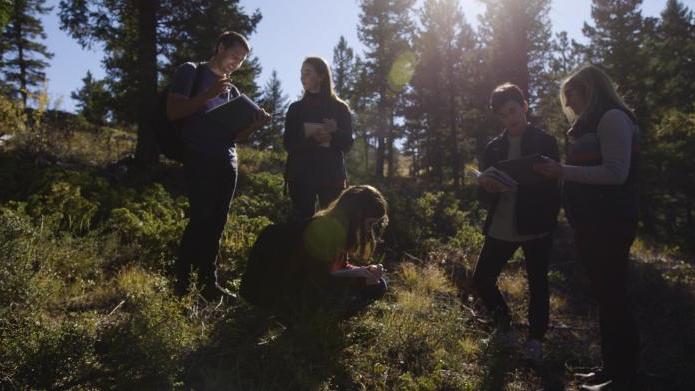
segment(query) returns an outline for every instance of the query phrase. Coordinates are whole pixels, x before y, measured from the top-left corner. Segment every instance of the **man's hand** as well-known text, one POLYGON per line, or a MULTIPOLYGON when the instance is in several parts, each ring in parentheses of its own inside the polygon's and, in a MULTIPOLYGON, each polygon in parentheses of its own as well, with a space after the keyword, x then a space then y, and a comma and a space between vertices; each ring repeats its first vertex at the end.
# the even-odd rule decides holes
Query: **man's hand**
POLYGON ((255 116, 253 121, 248 128, 238 134, 235 140, 239 142, 244 142, 248 141, 248 138, 251 133, 267 124, 271 120, 271 115, 261 108, 261 111, 257 112, 255 116))
POLYGON ((496 193, 512 191, 513 188, 505 185, 495 180, 485 176, 481 175, 478 179, 478 184, 486 190, 487 192, 496 193))
POLYGON ((253 130, 258 129, 264 126, 271 121, 271 115, 263 109, 260 110, 260 111, 256 113, 254 120, 250 126, 253 130))
POLYGON ((225 76, 222 76, 216 80, 203 94, 207 100, 213 99, 218 96, 224 92, 230 91, 232 87, 232 84, 229 78, 225 76))

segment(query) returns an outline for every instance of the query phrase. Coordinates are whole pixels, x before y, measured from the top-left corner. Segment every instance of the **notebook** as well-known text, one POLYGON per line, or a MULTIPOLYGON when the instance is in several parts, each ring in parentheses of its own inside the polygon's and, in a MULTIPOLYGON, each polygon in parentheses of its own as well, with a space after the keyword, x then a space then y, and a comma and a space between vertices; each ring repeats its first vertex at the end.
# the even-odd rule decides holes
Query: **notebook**
POLYGON ((519 184, 524 185, 534 184, 548 180, 548 178, 537 172, 533 169, 533 165, 537 163, 541 163, 545 160, 540 154, 536 154, 514 159, 500 161, 494 165, 494 166, 507 174, 519 184))
POLYGON ((244 93, 224 103, 209 110, 205 114, 209 119, 222 125, 229 133, 230 137, 235 138, 238 133, 248 128, 253 122, 256 117, 257 113, 261 111, 261 108, 247 96, 244 93))

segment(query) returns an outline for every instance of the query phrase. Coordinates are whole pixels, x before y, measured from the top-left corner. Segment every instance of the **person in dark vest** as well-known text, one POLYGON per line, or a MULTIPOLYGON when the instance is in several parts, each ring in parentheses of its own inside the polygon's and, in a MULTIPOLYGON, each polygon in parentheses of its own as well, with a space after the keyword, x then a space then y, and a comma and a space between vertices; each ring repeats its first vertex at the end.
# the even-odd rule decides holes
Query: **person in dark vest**
POLYGON ((285 119, 284 146, 288 153, 285 176, 293 209, 294 218, 299 220, 314 216, 317 198, 320 208, 325 208, 336 198, 347 185, 347 176, 343 155, 351 149, 354 140, 353 135, 351 115, 348 105, 335 94, 330 69, 326 61, 318 57, 307 57, 301 66, 301 80, 304 91, 303 97, 289 106, 285 119))
POLYGON ((232 83, 230 75, 240 68, 250 51, 249 43, 241 34, 234 32, 224 32, 219 37, 214 47, 214 53, 208 61, 197 65, 189 62, 179 66, 174 74, 167 100, 167 117, 171 120, 181 120, 184 145, 184 172, 189 202, 189 221, 181 239, 180 250, 175 266, 177 279, 175 289, 178 294, 185 294, 189 287, 191 269, 197 270, 202 295, 209 300, 218 300, 225 294, 230 294, 217 281, 216 265, 220 238, 225 226, 237 179, 237 166, 236 141, 242 141, 253 131, 265 124, 271 118, 265 111, 259 112, 254 123, 235 137, 230 136, 226 128, 208 119, 204 112, 239 95, 239 91, 232 83))
MULTIPOLYGON (((473 274, 473 281, 480 297, 495 319, 497 331, 506 344, 514 344, 514 332, 511 327, 510 311, 496 283, 502 268, 520 246, 524 253, 530 296, 528 311, 529 333, 523 352, 525 358, 537 364, 542 360, 542 343, 549 323, 549 292, 547 274, 554 230, 560 206, 560 190, 557 180, 551 179, 534 184, 521 184, 514 188, 508 187, 485 176, 479 176, 479 198, 488 211, 483 230, 485 240, 473 274)), ((493 139, 486 147, 480 165, 482 171, 502 160, 512 159, 539 154, 558 159, 559 152, 555 138, 541 129, 529 124, 527 118, 528 104, 520 88, 513 84, 507 83, 497 87, 492 93, 490 99, 490 108, 505 127, 503 133, 493 139)))
POLYGON ((635 116, 618 95, 610 78, 598 67, 590 65, 581 68, 563 82, 560 95, 563 108, 573 124, 568 132, 572 142, 564 165, 551 160, 537 165, 536 170, 551 178, 561 178, 564 182, 564 205, 567 216, 574 229, 575 243, 578 255, 588 273, 593 294, 598 302, 603 367, 593 372, 576 375, 586 381, 582 390, 627 390, 632 388, 639 365, 639 335, 627 301, 626 282, 630 248, 635 237, 638 218, 638 188, 640 157, 640 133, 635 116))

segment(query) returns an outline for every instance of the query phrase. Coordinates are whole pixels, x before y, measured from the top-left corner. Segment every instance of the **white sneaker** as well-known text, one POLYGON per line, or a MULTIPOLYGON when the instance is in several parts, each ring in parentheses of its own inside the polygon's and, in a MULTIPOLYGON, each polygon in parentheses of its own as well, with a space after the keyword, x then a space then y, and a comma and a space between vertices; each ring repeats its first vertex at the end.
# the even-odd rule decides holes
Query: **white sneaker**
POLYGON ((528 339, 524 345, 523 350, 523 358, 534 363, 540 363, 543 359, 543 355, 542 342, 536 339, 528 339))

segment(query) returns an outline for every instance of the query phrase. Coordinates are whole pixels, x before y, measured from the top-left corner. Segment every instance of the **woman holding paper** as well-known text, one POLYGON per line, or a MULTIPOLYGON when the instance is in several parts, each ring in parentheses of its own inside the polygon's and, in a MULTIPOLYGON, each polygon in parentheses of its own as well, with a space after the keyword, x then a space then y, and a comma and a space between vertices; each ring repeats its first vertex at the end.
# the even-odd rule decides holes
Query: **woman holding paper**
POLYGON ((318 57, 307 57, 301 66, 301 80, 304 90, 303 97, 289 106, 285 119, 284 146, 288 153, 285 176, 292 202, 294 218, 303 219, 311 217, 315 212, 317 197, 320 208, 324 208, 337 198, 340 193, 347 185, 347 178, 343 155, 353 146, 353 136, 351 115, 348 105, 336 95, 333 86, 330 69, 326 61, 318 57))
POLYGON ((635 116, 618 95, 609 77, 597 67, 591 65, 582 68, 567 78, 562 85, 560 95, 563 108, 573 124, 568 133, 572 141, 565 164, 549 160, 536 166, 537 171, 551 178, 564 179, 564 197, 566 213, 573 227, 577 252, 588 273, 599 310, 603 367, 591 373, 577 375, 589 383, 583 389, 593 390, 610 389, 629 389, 639 366, 639 339, 634 320, 628 308, 626 281, 630 247, 635 237, 638 215, 638 190, 640 133, 635 116))

